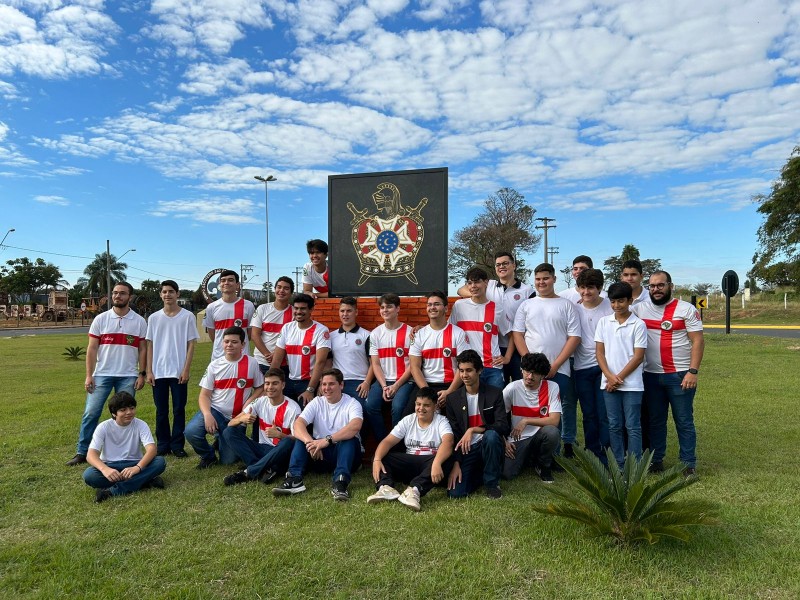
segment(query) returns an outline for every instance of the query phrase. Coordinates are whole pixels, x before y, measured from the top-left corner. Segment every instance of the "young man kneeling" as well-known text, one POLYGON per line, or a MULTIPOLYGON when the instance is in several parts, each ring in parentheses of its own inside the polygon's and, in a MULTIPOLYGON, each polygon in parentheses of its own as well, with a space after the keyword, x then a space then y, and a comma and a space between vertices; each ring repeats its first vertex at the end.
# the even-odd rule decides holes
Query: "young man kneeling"
POLYGON ((382 441, 377 448, 373 462, 373 477, 377 486, 377 492, 366 500, 370 504, 388 500, 398 499, 401 503, 416 511, 420 511, 420 498, 428 493, 433 487, 444 479, 444 464, 452 455, 454 440, 452 429, 447 419, 436 412, 437 392, 429 387, 423 387, 418 391, 415 403, 415 414, 404 417, 382 441), (394 487, 395 478, 409 485, 401 495, 394 487), (407 448, 405 453, 389 451, 402 440, 407 448))
POLYGON ((87 461, 91 466, 84 471, 83 478, 87 485, 97 489, 95 502, 102 502, 113 496, 125 495, 147 487, 164 488, 164 483, 159 475, 165 470, 166 464, 165 459, 157 454, 157 449, 151 431, 145 422, 136 418, 136 399, 127 392, 119 392, 114 395, 107 405, 112 417, 99 425, 94 432, 87 455, 87 461), (142 455, 142 446, 146 451, 142 455))

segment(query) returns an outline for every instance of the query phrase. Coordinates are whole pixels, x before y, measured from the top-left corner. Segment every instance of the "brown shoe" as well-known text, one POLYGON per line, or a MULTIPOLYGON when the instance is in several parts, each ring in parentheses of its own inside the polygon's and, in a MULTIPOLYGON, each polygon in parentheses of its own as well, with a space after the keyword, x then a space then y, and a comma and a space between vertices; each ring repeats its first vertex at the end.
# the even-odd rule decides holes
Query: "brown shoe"
POLYGON ((80 464, 86 463, 86 455, 77 453, 73 458, 66 462, 66 466, 76 466, 80 464))

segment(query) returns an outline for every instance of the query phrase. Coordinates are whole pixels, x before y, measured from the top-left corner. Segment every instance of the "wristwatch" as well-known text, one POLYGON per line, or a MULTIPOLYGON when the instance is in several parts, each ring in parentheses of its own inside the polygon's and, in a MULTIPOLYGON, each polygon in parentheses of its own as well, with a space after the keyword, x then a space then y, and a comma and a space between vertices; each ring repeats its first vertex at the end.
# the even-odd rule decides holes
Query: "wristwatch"
POLYGON ((140 371, 139 374, 141 376, 146 376, 147 372, 145 371, 140 371))
POLYGON ((336 441, 335 443, 331 435, 328 435, 324 437, 329 444, 331 446, 335 445, 336 441))
POLYGON ((693 368, 689 368, 688 371, 690 374, 697 375, 699 371, 698 370, 698 369, 693 368))
POLYGON ((315 388, 310 386, 306 389, 306 392, 313 394, 315 393, 315 388))

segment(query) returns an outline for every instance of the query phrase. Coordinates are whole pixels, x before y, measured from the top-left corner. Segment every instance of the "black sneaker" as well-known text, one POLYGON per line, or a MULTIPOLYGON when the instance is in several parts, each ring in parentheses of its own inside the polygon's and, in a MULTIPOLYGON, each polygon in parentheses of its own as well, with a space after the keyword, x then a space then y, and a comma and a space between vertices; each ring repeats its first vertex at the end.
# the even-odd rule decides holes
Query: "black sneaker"
POLYGON ((662 461, 655 461, 650 464, 649 471, 651 473, 660 473, 664 471, 664 466, 662 461))
POLYGON ((350 495, 348 489, 348 485, 346 481, 340 476, 339 480, 333 482, 331 490, 331 493, 334 499, 342 502, 350 500, 350 495))
POLYGON ((165 484, 164 480, 159 476, 155 476, 149 483, 149 487, 156 489, 164 489, 165 485, 165 484))
POLYGON ((175 457, 180 458, 186 458, 188 455, 186 451, 182 448, 178 448, 180 449, 176 449, 172 450, 172 453, 175 457))
POLYGON ((564 445, 564 449, 563 456, 568 459, 574 458, 575 454, 574 455, 573 445, 569 443, 565 443, 564 445))
POLYGON ((265 484, 268 484, 275 480, 278 474, 277 472, 271 469, 265 469, 260 475, 258 480, 265 484))
POLYGON ((502 493, 500 488, 496 486, 497 487, 489 487, 485 488, 485 494, 488 498, 496 500, 502 498, 502 493))
POLYGON ((291 495, 303 492, 306 490, 302 477, 298 476, 293 476, 287 473, 285 480, 281 486, 273 488, 272 492, 276 496, 291 495))
POLYGON ((101 503, 107 500, 112 497, 112 492, 108 489, 98 489, 96 492, 95 503, 101 503))
POLYGON ((688 467, 683 470, 683 475, 688 478, 691 477, 695 477, 696 475, 696 469, 693 467, 688 467))
POLYGON ((237 484, 244 483, 250 480, 245 470, 235 472, 224 477, 223 482, 225 486, 231 486, 237 484))
POLYGON ((213 458, 207 458, 203 457, 195 468, 199 469, 206 469, 210 467, 218 462, 218 461, 215 455, 213 458))
POLYGON ((555 482, 553 477, 551 467, 540 467, 539 471, 539 475, 542 482, 547 484, 555 482))
POLYGON ((86 463, 86 455, 77 453, 73 458, 66 462, 66 466, 76 466, 80 464, 86 463))

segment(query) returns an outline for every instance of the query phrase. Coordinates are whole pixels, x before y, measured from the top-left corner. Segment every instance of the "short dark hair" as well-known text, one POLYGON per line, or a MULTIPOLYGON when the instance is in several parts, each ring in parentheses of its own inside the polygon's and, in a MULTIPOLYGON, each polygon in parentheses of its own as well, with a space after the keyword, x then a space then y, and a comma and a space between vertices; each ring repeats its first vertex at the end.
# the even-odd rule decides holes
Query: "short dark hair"
POLYGON ((236 282, 239 283, 240 279, 239 277, 239 273, 233 270, 227 269, 222 271, 219 275, 219 279, 229 276, 234 276, 236 282))
POLYGON ((550 372, 551 364, 544 353, 527 353, 521 359, 521 369, 531 373, 535 373, 540 375, 545 376, 550 372))
POLYGON ((227 328, 223 332, 223 338, 228 335, 237 335, 240 339, 241 343, 245 341, 245 332, 243 328, 238 326, 232 326, 227 328))
POLYGON ((398 294, 392 293, 388 293, 381 295, 378 299, 378 305, 387 304, 393 305, 399 307, 400 307, 400 298, 398 294))
POLYGON ((112 287, 112 291, 114 286, 115 287, 119 285, 125 286, 128 290, 130 295, 133 295, 135 292, 133 286, 129 283, 125 281, 119 281, 115 283, 114 283, 112 287))
POLYGON ((487 281, 489 277, 488 273, 482 268, 478 266, 474 266, 467 271, 465 277, 466 281, 487 281))
POLYGON ((275 283, 276 285, 280 282, 283 282, 288 284, 290 288, 290 292, 293 293, 295 287, 294 280, 287 276, 282 276, 278 278, 277 279, 275 283))
POLYGON ((285 374, 283 370, 275 367, 270 367, 264 375, 265 379, 269 377, 275 377, 279 378, 281 382, 285 382, 285 374))
POLYGON ((602 289, 604 282, 604 277, 602 271, 595 269, 586 269, 579 274, 576 280, 576 287, 595 287, 600 290, 602 289))
POLYGON ((337 368, 331 368, 323 371, 322 375, 319 381, 326 376, 330 375, 335 377, 338 383, 343 383, 344 380, 342 371, 337 368))
POLYGON ((449 300, 447 295, 444 291, 440 290, 434 290, 425 294, 425 299, 430 299, 431 297, 435 297, 441 299, 446 307, 449 300))
POLYGON ((134 396, 128 392, 124 391, 120 391, 112 396, 108 403, 108 408, 112 417, 115 417, 118 411, 123 408, 136 407, 137 403, 134 396))
POLYGON ((499 250, 501 251, 497 251, 494 255, 494 259, 496 260, 503 257, 507 256, 513 264, 514 263, 516 262, 514 257, 510 252, 503 250, 499 250))
POLYGON ((163 281, 162 281, 160 285, 160 286, 163 291, 163 287, 171 287, 176 293, 180 293, 179 287, 177 283, 173 280, 168 279, 163 281))
POLYGON ((663 270, 657 270, 653 272, 652 272, 649 277, 651 278, 656 275, 664 275, 666 278, 668 283, 672 283, 672 279, 670 274, 667 272, 663 270))
POLYGON ((351 306, 357 309, 357 300, 355 297, 351 296, 347 296, 340 299, 340 305, 343 304, 351 306))
POLYGON ((555 276, 555 269, 553 265, 545 262, 546 263, 541 263, 534 268, 534 274, 538 274, 540 272, 547 272, 555 276))
POLYGON ((640 275, 643 274, 643 270, 642 265, 640 261, 635 259, 629 259, 625 261, 624 260, 621 271, 627 268, 629 269, 631 268, 636 270, 640 275))
POLYGON ((573 260, 572 264, 573 266, 578 263, 585 263, 588 268, 593 268, 593 262, 590 256, 584 255, 577 255, 573 260))
POLYGON ((608 291, 607 290, 609 300, 629 299, 632 300, 633 296, 633 291, 631 285, 625 282, 616 282, 609 286, 608 291))
POLYGON ((303 293, 297 293, 292 299, 291 305, 298 303, 303 303, 307 304, 310 310, 314 308, 315 303, 315 299, 311 295, 303 293))
POLYGON ((313 251, 317 251, 327 255, 329 251, 329 247, 327 243, 320 239, 312 239, 308 240, 306 244, 307 252, 309 254, 313 251))
POLYGON ((458 354, 456 358, 457 365, 460 365, 464 363, 471 363, 476 371, 480 372, 483 367, 483 362, 480 355, 475 350, 467 349, 458 354))
POLYGON ((438 397, 437 392, 432 388, 428 386, 419 389, 416 395, 416 399, 425 398, 431 401, 434 405, 438 402, 438 397))

